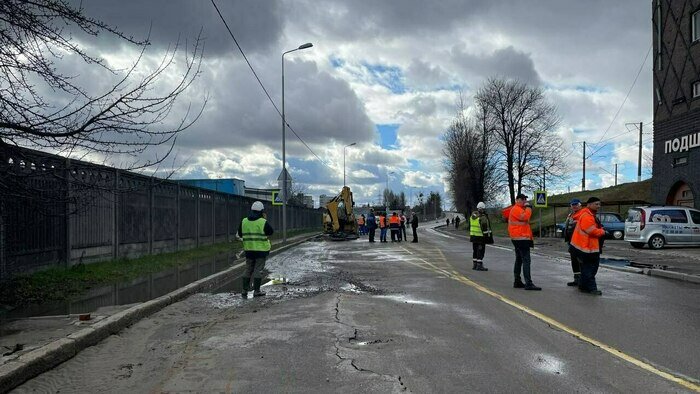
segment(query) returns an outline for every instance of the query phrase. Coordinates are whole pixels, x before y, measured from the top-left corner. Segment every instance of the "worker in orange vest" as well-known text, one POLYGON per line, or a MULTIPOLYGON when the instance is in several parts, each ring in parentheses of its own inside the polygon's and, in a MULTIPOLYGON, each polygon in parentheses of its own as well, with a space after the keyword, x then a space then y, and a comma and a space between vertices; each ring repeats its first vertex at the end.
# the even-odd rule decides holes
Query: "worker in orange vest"
POLYGON ((379 217, 380 235, 380 242, 384 242, 383 243, 387 242, 386 238, 387 226, 385 212, 381 212, 379 217))
POLYGON ((401 242, 401 236, 399 235, 400 227, 400 219, 395 211, 393 213, 389 220, 389 224, 391 233, 391 238, 392 242, 396 242, 398 236, 398 242, 401 242))
POLYGON ((571 240, 571 245, 580 263, 581 271, 579 282, 579 290, 583 292, 595 295, 602 295, 601 291, 597 289, 597 285, 595 280, 595 276, 599 267, 601 244, 600 240, 605 236, 605 231, 602 226, 596 215, 601 206, 601 200, 596 197, 592 197, 587 200, 587 207, 581 210, 571 240))
POLYGON ((508 232, 514 246, 515 254, 514 274, 515 278, 514 283, 514 288, 523 288, 526 290, 541 290, 541 288, 534 285, 531 278, 530 267, 531 263, 530 252, 530 248, 533 247, 533 236, 529 221, 532 214, 532 210, 528 201, 527 196, 521 193, 516 196, 516 204, 512 207, 508 213, 508 232), (525 280, 525 284, 521 279, 521 270, 525 280))

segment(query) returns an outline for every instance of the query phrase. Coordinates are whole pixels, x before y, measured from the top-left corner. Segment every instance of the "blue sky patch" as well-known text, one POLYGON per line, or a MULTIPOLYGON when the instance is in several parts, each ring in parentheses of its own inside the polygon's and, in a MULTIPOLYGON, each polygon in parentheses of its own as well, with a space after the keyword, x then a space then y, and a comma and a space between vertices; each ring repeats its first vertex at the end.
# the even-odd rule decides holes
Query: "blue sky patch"
POLYGON ((402 71, 399 67, 380 65, 374 65, 366 63, 361 64, 369 71, 376 83, 386 87, 394 94, 402 94, 406 92, 406 88, 404 82, 404 76, 402 71))
POLYGON ((397 135, 397 130, 400 124, 378 124, 376 126, 380 141, 380 146, 384 149, 389 150, 393 150, 397 149, 396 147, 397 135))

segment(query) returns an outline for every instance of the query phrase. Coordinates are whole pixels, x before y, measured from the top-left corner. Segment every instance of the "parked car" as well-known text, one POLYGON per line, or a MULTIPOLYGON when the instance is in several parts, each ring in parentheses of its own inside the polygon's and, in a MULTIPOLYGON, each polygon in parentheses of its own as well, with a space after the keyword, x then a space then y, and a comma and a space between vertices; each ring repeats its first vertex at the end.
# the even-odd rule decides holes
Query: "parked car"
MULTIPOLYGON (((612 212, 598 212, 596 215, 606 232, 606 236, 618 240, 623 239, 625 231, 625 222, 620 214, 612 212)), ((557 233, 563 235, 564 223, 556 223, 557 233)))
POLYGON ((681 206, 645 206, 629 208, 627 219, 625 223, 625 241, 629 241, 633 248, 643 248, 646 243, 652 249, 659 249, 667 245, 700 245, 700 211, 692 208, 681 206))

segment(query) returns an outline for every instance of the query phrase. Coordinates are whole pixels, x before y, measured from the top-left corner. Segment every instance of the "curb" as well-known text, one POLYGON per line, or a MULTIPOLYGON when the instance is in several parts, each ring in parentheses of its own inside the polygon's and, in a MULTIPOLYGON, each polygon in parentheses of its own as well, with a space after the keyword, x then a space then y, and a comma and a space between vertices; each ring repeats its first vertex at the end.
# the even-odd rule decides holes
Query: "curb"
MULTIPOLYGON (((89 327, 85 328, 19 356, 17 360, 10 361, 0 366, 0 393, 6 393, 32 378, 37 376, 70 359, 85 348, 95 345, 104 339, 172 304, 182 300, 205 289, 214 287, 228 279, 236 271, 244 265, 244 258, 234 260, 234 265, 225 270, 201 279, 160 297, 139 304, 108 317, 89 327)), ((283 246, 271 251, 269 255, 273 255, 317 237, 319 233, 283 246)))
MULTIPOLYGON (((643 268, 624 267, 605 264, 600 264, 601 267, 611 270, 628 273, 641 274, 682 281, 693 283, 700 284, 700 276, 672 271, 655 269, 643 268)), ((443 226, 437 226, 435 230, 452 237, 459 238, 466 238, 468 237, 457 234, 453 234, 438 228, 443 226)), ((554 259, 565 261, 569 261, 559 257, 546 255, 533 251, 532 254, 554 259)), ((512 250, 511 248, 496 244, 486 246, 488 246, 504 250, 512 250)))

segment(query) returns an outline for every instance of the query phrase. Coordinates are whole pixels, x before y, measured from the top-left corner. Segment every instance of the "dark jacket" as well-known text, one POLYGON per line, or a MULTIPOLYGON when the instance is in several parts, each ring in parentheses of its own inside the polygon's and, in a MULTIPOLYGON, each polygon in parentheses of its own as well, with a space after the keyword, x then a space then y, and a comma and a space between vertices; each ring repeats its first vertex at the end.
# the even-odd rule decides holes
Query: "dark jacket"
POLYGON ((374 213, 370 212, 367 217, 366 222, 367 227, 370 229, 376 229, 377 227, 376 217, 375 217, 374 213))
POLYGON ((418 216, 414 214, 411 221, 411 227, 413 228, 417 228, 418 226, 418 216))
MULTIPOLYGON (((257 251, 246 251, 245 254, 246 257, 254 258, 265 257, 269 254, 269 252, 257 251)), ((248 217, 247 217, 249 221, 254 221, 262 218, 262 212, 256 211, 251 211, 248 217)), ((273 228, 267 220, 264 227, 264 232, 266 236, 270 237, 274 232, 273 228)), ((242 219, 237 232, 238 236, 242 238, 242 219)))

